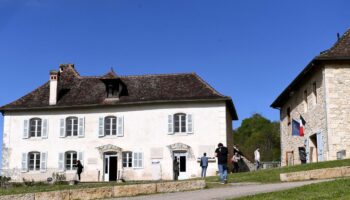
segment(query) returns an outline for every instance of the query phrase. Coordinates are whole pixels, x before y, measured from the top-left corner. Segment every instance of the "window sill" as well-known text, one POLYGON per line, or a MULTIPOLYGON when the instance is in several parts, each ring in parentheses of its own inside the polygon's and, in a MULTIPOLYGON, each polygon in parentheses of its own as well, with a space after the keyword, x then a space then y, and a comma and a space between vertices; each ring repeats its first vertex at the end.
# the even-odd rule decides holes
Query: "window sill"
POLYGON ((142 167, 134 167, 131 169, 138 170, 145 169, 142 167))
POLYGON ((177 133, 169 134, 170 135, 183 136, 193 135, 192 134, 194 133, 182 132, 181 133, 177 133))

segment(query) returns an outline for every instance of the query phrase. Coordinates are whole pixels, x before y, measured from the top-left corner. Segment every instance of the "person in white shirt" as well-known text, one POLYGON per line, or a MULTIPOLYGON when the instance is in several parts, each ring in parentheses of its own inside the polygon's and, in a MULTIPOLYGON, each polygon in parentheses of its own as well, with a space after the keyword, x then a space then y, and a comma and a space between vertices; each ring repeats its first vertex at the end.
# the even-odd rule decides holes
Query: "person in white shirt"
POLYGON ((260 167, 260 154, 259 150, 260 150, 258 146, 257 148, 254 152, 254 157, 257 171, 260 167))

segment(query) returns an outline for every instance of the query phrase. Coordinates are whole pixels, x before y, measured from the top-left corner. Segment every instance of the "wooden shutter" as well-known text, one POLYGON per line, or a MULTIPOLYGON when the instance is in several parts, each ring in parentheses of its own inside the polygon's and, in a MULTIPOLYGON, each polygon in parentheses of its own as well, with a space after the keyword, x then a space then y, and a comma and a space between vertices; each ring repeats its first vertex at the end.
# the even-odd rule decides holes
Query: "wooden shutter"
POLYGON ((186 118, 187 122, 186 124, 187 126, 187 133, 192 134, 193 132, 193 115, 192 114, 188 114, 186 118))
POLYGON ((168 134, 174 134, 174 127, 173 118, 174 120, 173 115, 168 115, 168 134))
POLYGON ((25 119, 27 120, 24 120, 23 125, 23 133, 22 137, 23 139, 27 139, 29 136, 29 120, 25 119))
POLYGON ((22 160, 21 165, 21 171, 23 172, 27 172, 28 170, 28 158, 27 153, 22 153, 22 157, 21 162, 22 160))
POLYGON ((117 136, 120 137, 124 136, 124 120, 123 116, 119 116, 121 117, 117 117, 117 136))
POLYGON ((44 139, 48 138, 48 119, 43 119, 42 122, 42 131, 41 129, 42 133, 42 138, 44 138, 44 139))
POLYGON ((66 119, 62 118, 60 120, 60 137, 65 137, 66 133, 65 132, 65 120, 66 119))
POLYGON ((85 118, 83 117, 81 118, 79 118, 78 125, 78 137, 84 137, 85 135, 85 118))
POLYGON ((99 129, 98 134, 99 137, 103 137, 104 135, 104 117, 99 117, 99 124, 98 131, 99 129))
POLYGON ((41 152, 40 161, 41 162, 40 165, 40 171, 42 172, 46 172, 47 166, 47 152, 41 152))
POLYGON ((59 171, 62 171, 60 172, 64 171, 64 153, 59 153, 58 160, 58 165, 59 171))
POLYGON ((80 160, 81 164, 84 164, 84 153, 82 152, 78 152, 78 160, 80 160))

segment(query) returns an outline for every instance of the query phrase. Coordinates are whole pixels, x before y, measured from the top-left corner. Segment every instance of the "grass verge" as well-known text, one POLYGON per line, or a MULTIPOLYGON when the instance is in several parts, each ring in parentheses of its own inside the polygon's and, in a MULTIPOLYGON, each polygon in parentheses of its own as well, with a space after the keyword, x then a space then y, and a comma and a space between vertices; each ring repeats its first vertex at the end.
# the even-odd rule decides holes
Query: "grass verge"
POLYGON ((308 185, 287 190, 277 192, 267 193, 250 196, 238 198, 235 198, 235 200, 273 200, 277 199, 290 200, 320 200, 318 199, 327 200, 350 199, 350 179, 349 178, 345 179, 340 179, 333 181, 326 182, 308 185))
MULTIPOLYGON (((271 183, 280 182, 280 176, 279 178, 280 173, 287 173, 292 172, 312 170, 316 169, 329 168, 345 166, 350 166, 350 159, 346 159, 344 160, 328 161, 326 162, 312 163, 304 165, 299 165, 288 167, 284 167, 271 169, 261 170, 258 171, 241 173, 229 174, 228 179, 229 182, 250 182, 271 183)), ((213 182, 218 181, 218 177, 207 177, 206 180, 208 182, 213 182)))

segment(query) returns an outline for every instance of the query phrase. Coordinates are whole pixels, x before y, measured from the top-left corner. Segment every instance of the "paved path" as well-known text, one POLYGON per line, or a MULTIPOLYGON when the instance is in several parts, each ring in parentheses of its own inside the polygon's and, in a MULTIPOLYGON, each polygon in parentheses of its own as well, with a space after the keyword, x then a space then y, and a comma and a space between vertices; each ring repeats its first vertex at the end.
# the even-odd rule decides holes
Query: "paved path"
POLYGON ((216 188, 204 190, 200 190, 184 192, 170 193, 157 194, 144 196, 131 197, 127 198, 120 198, 108 199, 111 200, 171 200, 213 200, 211 199, 219 200, 223 199, 240 197, 250 195, 261 193, 265 193, 270 192, 284 190, 309 184, 322 182, 325 181, 330 181, 328 180, 315 180, 313 181, 294 182, 280 183, 269 184, 247 183, 237 183, 229 184, 229 186, 221 188, 216 188))

